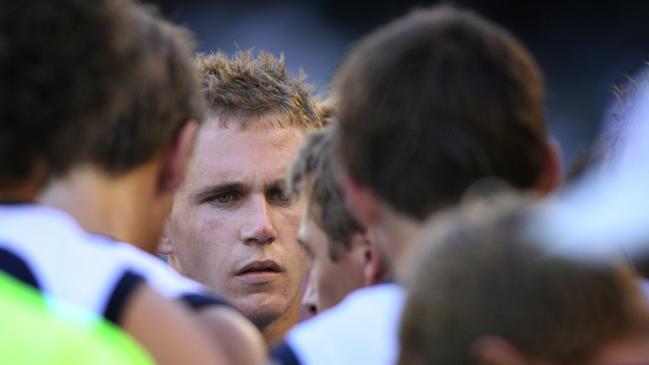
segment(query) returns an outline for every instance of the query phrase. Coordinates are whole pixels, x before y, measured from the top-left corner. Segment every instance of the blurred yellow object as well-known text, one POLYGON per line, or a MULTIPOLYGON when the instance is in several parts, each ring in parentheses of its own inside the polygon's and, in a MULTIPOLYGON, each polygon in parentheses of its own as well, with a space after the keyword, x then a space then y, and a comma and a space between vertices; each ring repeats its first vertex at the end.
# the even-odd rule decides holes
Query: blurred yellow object
POLYGON ((0 271, 0 364, 54 364, 58 365, 91 364, 107 365, 112 364, 126 364, 149 365, 154 363, 150 356, 134 341, 116 327, 101 319, 81 314, 60 303, 54 303, 29 287, 0 271))

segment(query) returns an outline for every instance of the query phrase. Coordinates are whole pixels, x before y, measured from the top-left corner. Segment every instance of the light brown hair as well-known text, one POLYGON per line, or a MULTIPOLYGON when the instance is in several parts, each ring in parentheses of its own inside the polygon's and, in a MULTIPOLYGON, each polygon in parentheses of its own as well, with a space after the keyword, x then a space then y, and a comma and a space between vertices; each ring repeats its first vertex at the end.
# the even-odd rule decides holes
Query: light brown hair
POLYGON ((204 93, 212 116, 218 117, 220 123, 225 124, 234 118, 243 129, 250 123, 265 121, 265 117, 280 115, 288 118, 271 118, 273 123, 278 123, 283 127, 303 127, 307 129, 318 129, 324 124, 316 100, 312 95, 312 87, 305 82, 306 76, 302 73, 294 76, 287 71, 283 55, 278 58, 267 52, 260 52, 256 57, 251 50, 237 52, 230 57, 221 52, 198 56, 196 62, 204 93))

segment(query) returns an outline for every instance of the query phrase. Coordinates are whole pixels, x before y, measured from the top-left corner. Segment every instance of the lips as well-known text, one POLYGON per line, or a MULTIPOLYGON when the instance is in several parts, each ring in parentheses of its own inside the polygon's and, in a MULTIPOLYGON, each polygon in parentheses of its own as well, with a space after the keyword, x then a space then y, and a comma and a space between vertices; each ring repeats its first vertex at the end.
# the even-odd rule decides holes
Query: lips
POLYGON ((272 260, 258 260, 247 264, 236 273, 237 276, 247 274, 261 272, 259 273, 268 272, 273 272, 278 273, 283 271, 282 267, 276 262, 272 260))

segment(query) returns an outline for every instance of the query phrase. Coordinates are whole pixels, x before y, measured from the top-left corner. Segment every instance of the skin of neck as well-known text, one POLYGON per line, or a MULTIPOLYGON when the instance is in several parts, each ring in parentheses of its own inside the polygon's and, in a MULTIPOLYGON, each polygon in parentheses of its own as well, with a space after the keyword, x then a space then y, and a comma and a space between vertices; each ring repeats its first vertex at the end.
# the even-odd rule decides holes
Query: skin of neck
POLYGON ((39 198, 42 203, 65 211, 72 215, 84 229, 90 232, 107 236, 116 240, 131 243, 148 252, 154 252, 158 239, 162 232, 162 228, 171 203, 171 197, 162 197, 156 194, 159 166, 152 161, 120 175, 112 175, 92 166, 79 167, 71 171, 65 176, 51 181, 39 198))
POLYGON ((408 258, 408 254, 413 247, 415 239, 423 223, 404 214, 400 213, 389 207, 384 205, 380 210, 376 224, 373 228, 374 232, 374 238, 380 248, 383 252, 383 257, 388 258, 386 263, 387 267, 387 271, 393 275, 396 268, 402 267, 404 263, 408 258))

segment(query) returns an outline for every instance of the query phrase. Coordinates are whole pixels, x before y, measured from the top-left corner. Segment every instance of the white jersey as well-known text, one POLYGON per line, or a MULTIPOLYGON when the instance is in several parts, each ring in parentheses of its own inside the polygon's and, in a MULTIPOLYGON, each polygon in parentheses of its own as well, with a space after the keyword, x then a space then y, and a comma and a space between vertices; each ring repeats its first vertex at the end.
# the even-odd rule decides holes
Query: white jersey
POLYGON ((145 253, 127 245, 117 243, 85 232, 71 216, 64 212, 53 208, 37 205, 0 205, 0 269, 36 288, 44 294, 103 317, 119 325, 122 308, 139 283, 146 281, 161 294, 173 299, 187 299, 187 303, 198 302, 199 306, 221 301, 209 298, 199 284, 180 278, 162 263, 145 253))
POLYGON ((275 348, 271 358, 277 363, 285 365, 299 364, 304 365, 356 365, 360 364, 375 365, 392 365, 396 362, 398 354, 398 327, 405 299, 405 291, 397 284, 383 284, 353 291, 341 303, 311 319, 300 324, 289 331, 284 342, 275 348))
POLYGON ((107 245, 119 247, 120 251, 134 271, 141 275, 154 290, 164 297, 171 300, 179 300, 193 309, 198 309, 208 305, 231 305, 224 300, 212 293, 203 285, 176 272, 163 262, 155 257, 129 244, 116 241, 104 236, 89 233, 88 237, 89 243, 93 245, 107 245))

